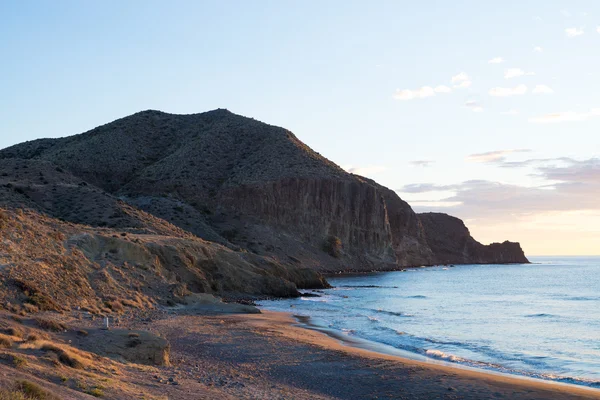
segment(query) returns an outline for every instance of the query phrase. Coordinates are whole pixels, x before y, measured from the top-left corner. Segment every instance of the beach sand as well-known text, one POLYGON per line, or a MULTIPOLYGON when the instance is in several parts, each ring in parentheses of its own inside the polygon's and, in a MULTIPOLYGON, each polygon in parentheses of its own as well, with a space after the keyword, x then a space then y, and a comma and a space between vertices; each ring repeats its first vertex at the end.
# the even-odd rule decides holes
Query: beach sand
POLYGON ((175 315, 143 324, 138 327, 156 332, 170 340, 172 367, 165 367, 164 373, 173 375, 180 385, 153 385, 152 391, 176 399, 232 398, 239 399, 600 399, 600 391, 583 387, 559 384, 418 361, 350 346, 321 332, 301 327, 291 314, 270 312, 259 314, 207 315, 175 315))

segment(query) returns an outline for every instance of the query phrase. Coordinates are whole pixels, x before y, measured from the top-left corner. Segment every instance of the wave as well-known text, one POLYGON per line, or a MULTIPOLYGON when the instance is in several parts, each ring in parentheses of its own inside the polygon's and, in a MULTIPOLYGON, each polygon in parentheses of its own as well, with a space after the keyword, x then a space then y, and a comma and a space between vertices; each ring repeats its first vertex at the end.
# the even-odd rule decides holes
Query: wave
POLYGON ((406 315, 400 312, 397 312, 380 309, 375 310, 379 313, 381 313, 394 316, 404 316, 406 315))
POLYGON ((552 314, 544 313, 540 313, 536 314, 533 314, 525 315, 525 317, 530 318, 555 318, 559 316, 557 316, 552 314))
POLYGON ((579 377, 563 376, 555 374, 539 373, 508 368, 497 364, 469 360, 456 355, 433 349, 428 349, 424 353, 431 358, 444 360, 481 368, 495 370, 500 372, 525 376, 533 378, 548 380, 556 382, 574 384, 597 388, 600 387, 600 381, 593 379, 579 377))
POLYGON ((420 299, 425 299, 428 297, 424 295, 415 295, 413 296, 407 296, 407 298, 420 299))
POLYGON ((570 297, 565 299, 565 300, 576 301, 596 301, 600 300, 600 297, 592 297, 580 296, 576 296, 574 297, 570 297))
POLYGON ((431 349, 429 349, 425 351, 425 355, 435 358, 452 361, 455 362, 465 362, 469 360, 467 360, 458 356, 451 354, 442 352, 442 351, 431 349))

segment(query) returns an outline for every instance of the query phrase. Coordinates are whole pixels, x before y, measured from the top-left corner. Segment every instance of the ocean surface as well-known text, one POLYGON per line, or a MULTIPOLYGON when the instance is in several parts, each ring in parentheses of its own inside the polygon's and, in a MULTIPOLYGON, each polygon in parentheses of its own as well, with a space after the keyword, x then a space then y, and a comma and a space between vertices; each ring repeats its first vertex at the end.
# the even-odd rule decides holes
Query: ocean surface
POLYGON ((418 355, 468 366, 568 383, 600 387, 600 257, 530 257, 530 265, 458 265, 454 267, 433 267, 410 269, 404 272, 391 272, 328 278, 335 288, 314 292, 321 296, 259 302, 263 309, 289 312, 309 318, 312 324, 338 331, 345 335, 380 343, 418 355))

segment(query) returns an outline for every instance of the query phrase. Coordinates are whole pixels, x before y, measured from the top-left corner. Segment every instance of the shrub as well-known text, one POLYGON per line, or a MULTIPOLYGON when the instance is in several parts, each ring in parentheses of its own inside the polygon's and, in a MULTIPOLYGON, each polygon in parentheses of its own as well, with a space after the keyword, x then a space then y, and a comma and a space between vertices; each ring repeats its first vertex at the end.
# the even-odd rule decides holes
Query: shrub
POLYGON ((98 387, 95 387, 85 392, 95 397, 103 397, 104 395, 102 388, 98 387))
POLYGON ((19 391, 27 396, 31 399, 41 400, 45 400, 56 399, 57 397, 52 394, 41 387, 35 383, 25 380, 18 381, 16 386, 19 391))
POLYGON ((50 320, 41 318, 36 318, 36 321, 39 326, 43 329, 52 331, 57 332, 59 332, 67 330, 67 326, 64 324, 60 322, 54 320, 50 320))
POLYGON ((13 344, 11 340, 5 337, 0 337, 0 348, 8 348, 12 347, 12 343, 13 344))
POLYGON ((14 355, 13 358, 13 363, 16 368, 22 368, 26 366, 27 364, 27 360, 24 358, 23 357, 14 355))
POLYGON ((4 329, 4 333, 5 333, 8 335, 21 338, 24 337, 24 331, 21 329, 17 327, 11 327, 4 329))
POLYGON ((338 237, 331 235, 329 235, 325 240, 324 244, 323 245, 323 250, 332 256, 338 258, 341 256, 342 243, 340 239, 338 237))

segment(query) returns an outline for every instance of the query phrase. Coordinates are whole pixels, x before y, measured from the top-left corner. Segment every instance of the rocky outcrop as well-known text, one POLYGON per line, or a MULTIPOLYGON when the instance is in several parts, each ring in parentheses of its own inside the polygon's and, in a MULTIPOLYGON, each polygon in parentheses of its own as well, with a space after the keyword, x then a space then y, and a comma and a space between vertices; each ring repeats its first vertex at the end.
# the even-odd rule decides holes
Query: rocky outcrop
POLYGON ((435 264, 490 264, 513 263, 529 263, 519 244, 506 241, 502 243, 493 243, 489 245, 484 245, 472 238, 468 229, 460 219, 441 213, 423 213, 418 216, 424 228, 426 240, 434 255, 433 260, 435 264))

